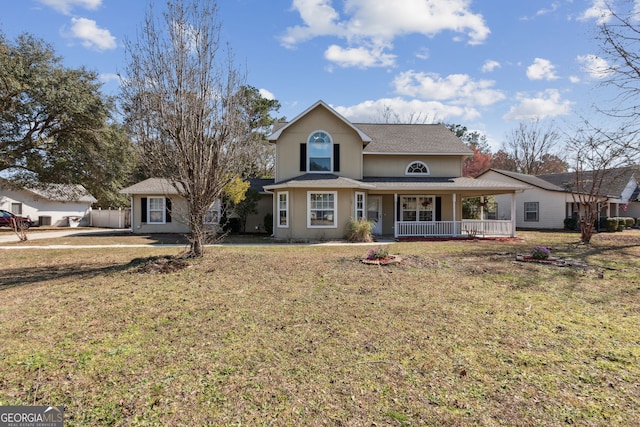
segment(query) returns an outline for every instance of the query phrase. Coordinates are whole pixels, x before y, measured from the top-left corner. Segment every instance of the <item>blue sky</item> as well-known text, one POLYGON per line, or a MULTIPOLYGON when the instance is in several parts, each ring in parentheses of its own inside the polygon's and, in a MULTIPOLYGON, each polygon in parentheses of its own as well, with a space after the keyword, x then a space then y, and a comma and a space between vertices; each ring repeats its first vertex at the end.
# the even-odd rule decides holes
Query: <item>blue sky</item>
MULTIPOLYGON (((248 83, 282 103, 280 114, 290 119, 321 98, 353 122, 381 121, 385 110, 391 111, 403 120, 430 120, 461 124, 486 134, 493 148, 497 149, 507 133, 521 122, 536 118, 553 123, 568 132, 583 117, 592 117, 593 105, 603 105, 613 97, 600 83, 603 79, 603 64, 595 38, 598 23, 606 19, 603 0, 291 0, 218 0, 223 37, 233 48, 238 66, 247 69, 248 83)), ((66 65, 72 67, 85 66, 100 73, 105 93, 116 94, 118 89, 116 73, 124 71, 124 40, 134 39, 143 22, 148 2, 141 0, 22 0, 3 2, 0 29, 11 41, 21 33, 28 32, 51 43, 66 65)), ((155 1, 160 8, 165 1, 155 1)))

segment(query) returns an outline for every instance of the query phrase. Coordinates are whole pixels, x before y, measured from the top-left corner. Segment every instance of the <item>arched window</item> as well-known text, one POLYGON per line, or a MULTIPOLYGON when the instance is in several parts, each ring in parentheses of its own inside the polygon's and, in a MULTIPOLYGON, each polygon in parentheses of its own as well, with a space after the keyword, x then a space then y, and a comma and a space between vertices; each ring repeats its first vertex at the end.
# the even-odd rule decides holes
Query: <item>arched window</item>
POLYGON ((332 141, 330 135, 322 131, 317 131, 312 133, 308 139, 308 172, 332 172, 332 153, 333 155, 332 141))
POLYGON ((405 171, 405 175, 418 175, 425 176, 430 174, 428 167, 426 164, 420 161, 414 161, 408 165, 405 171))

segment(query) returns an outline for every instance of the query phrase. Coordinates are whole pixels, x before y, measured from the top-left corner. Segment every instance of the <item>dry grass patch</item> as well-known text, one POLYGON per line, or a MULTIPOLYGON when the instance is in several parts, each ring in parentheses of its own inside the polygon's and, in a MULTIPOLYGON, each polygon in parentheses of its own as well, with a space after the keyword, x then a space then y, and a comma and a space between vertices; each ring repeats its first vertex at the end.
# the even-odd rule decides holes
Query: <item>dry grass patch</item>
POLYGON ((142 272, 130 260, 178 254, 179 248, 16 252, 0 270, 0 294, 0 343, 0 404, 65 404, 67 425, 263 425, 564 425, 631 425, 640 417, 640 314, 639 247, 622 242, 596 239, 588 249, 576 245, 574 235, 540 235, 530 232, 522 242, 433 242, 393 244, 389 250, 404 260, 392 266, 368 266, 359 261, 368 248, 360 246, 322 247, 212 247, 204 259, 190 262, 189 267, 161 275, 142 272), (527 251, 535 244, 546 244, 563 256, 585 259, 592 269, 561 268, 514 262, 515 253, 527 251))

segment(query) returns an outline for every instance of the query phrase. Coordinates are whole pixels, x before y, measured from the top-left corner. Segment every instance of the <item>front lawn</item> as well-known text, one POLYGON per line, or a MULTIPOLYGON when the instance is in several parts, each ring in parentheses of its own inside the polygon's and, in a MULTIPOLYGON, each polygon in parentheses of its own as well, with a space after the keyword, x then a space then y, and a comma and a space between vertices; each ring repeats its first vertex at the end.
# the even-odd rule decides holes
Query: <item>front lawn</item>
POLYGON ((164 275, 140 269, 148 257, 178 254, 182 247, 4 250, 0 279, 0 405, 65 405, 65 425, 563 425, 634 425, 640 418, 640 240, 635 233, 598 234, 589 247, 576 244, 579 235, 563 233, 523 233, 523 242, 480 241, 395 243, 387 248, 404 261, 387 266, 364 265, 360 260, 371 246, 308 246, 212 247, 203 260, 190 261, 188 267, 164 275), (535 245, 550 246, 554 256, 587 261, 588 267, 562 267, 514 261, 516 253, 527 253, 535 245))

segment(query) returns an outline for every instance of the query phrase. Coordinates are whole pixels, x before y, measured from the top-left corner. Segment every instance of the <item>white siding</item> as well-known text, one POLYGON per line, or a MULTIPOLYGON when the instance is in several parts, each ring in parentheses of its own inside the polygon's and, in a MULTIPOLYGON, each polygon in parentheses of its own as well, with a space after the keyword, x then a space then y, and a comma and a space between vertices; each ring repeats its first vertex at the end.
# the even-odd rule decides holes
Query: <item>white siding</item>
MULTIPOLYGON (((570 193, 550 191, 533 186, 521 193, 516 193, 516 227, 521 228, 544 229, 563 229, 566 216, 566 209, 567 203, 573 202, 570 193), (524 221, 524 205, 527 202, 538 202, 538 221, 524 221)), ((494 197, 498 203, 496 220, 511 219, 510 195, 499 195, 494 197)), ((491 171, 481 175, 480 179, 509 183, 527 184, 522 182, 491 171)))

